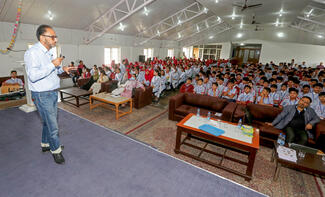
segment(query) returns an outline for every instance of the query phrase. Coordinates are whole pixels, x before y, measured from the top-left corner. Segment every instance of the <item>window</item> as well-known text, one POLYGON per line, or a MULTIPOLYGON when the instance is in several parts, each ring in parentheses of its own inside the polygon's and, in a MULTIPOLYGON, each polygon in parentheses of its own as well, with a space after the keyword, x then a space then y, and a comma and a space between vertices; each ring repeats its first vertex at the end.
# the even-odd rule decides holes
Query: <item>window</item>
POLYGON ((104 51, 104 64, 109 66, 114 59, 115 63, 120 63, 120 48, 105 48, 104 51))
POLYGON ((185 58, 190 58, 190 48, 188 47, 184 47, 183 50, 183 56, 187 57, 185 58))
POLYGON ((174 49, 168 49, 168 55, 166 56, 170 57, 174 57, 174 49))
POLYGON ((146 48, 148 49, 144 49, 144 53, 146 61, 148 58, 152 58, 153 56, 153 48, 146 48))

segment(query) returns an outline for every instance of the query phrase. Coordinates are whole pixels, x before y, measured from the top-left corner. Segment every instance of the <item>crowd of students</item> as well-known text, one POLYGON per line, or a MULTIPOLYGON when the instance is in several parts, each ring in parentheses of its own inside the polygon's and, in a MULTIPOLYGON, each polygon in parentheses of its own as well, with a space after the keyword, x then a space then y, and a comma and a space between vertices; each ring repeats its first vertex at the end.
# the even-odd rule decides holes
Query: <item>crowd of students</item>
POLYGON ((155 58, 144 63, 139 62, 131 63, 127 59, 123 60, 121 64, 115 64, 113 60, 112 65, 104 65, 98 68, 96 65, 91 69, 87 69, 81 61, 78 67, 78 72, 77 76, 85 78, 89 77, 93 78, 93 82, 97 82, 100 71, 105 73, 108 78, 113 80, 117 80, 122 84, 129 80, 135 80, 146 86, 153 86, 153 95, 157 101, 163 92, 167 90, 175 90, 180 88, 180 92, 189 92, 223 98, 243 104, 254 103, 282 107, 297 104, 300 98, 304 96, 308 96, 312 102, 311 106, 321 118, 325 118, 325 74, 324 67, 322 63, 315 68, 307 67, 304 61, 300 66, 292 60, 290 63, 282 63, 276 64, 272 62, 264 64, 260 63, 252 64, 244 64, 240 65, 234 64, 227 60, 206 60, 166 58, 164 60, 155 58))

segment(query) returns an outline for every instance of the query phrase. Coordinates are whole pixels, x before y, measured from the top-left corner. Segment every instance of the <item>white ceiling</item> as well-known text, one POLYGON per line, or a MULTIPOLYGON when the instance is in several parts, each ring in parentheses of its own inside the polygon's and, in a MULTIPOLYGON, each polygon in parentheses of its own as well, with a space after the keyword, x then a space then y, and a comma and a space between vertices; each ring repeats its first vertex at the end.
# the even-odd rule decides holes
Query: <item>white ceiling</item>
MULTIPOLYGON (((209 9, 208 13, 195 18, 189 22, 181 25, 165 34, 161 35, 159 39, 177 40, 177 33, 211 16, 219 16, 226 22, 236 29, 240 30, 240 23, 243 22, 243 30, 250 31, 255 29, 257 25, 251 25, 254 14, 255 20, 259 23, 257 29, 271 31, 276 28, 287 27, 297 20, 297 16, 302 16, 311 9, 310 5, 315 6, 324 10, 315 10, 314 13, 317 17, 318 21, 324 23, 325 16, 325 7, 324 0, 248 0, 247 5, 262 3, 262 7, 251 8, 241 11, 241 9, 232 5, 234 3, 243 3, 245 0, 219 0, 218 4, 215 0, 197 0, 200 4, 209 9), (275 28, 275 23, 278 18, 280 26, 275 28), (282 8, 283 14, 280 18, 279 13, 282 8), (234 12, 235 14, 235 19, 231 19, 234 12)), ((121 0, 23 0, 22 23, 31 24, 47 24, 59 27, 84 30, 95 20, 114 5, 121 0), (48 9, 53 13, 54 19, 51 21, 47 18, 48 9)), ((116 26, 107 33, 132 35, 136 35, 151 26, 191 4, 196 0, 157 0, 146 7, 150 11, 148 16, 145 16, 142 9, 123 21, 127 28, 122 32, 116 26)), ((0 21, 11 22, 15 21, 18 0, 0 0, 0 21)))

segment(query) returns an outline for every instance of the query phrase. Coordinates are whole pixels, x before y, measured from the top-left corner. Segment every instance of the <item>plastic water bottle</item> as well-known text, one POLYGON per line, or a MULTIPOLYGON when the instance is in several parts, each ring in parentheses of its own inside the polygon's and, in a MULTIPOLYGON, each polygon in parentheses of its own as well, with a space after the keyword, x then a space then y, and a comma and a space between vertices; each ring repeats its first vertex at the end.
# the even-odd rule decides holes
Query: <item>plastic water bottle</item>
POLYGON ((242 127, 242 120, 241 118, 238 122, 238 126, 237 124, 238 128, 240 128, 242 127))
POLYGON ((208 112, 207 119, 208 120, 210 120, 211 114, 211 112, 208 112))
POLYGON ((285 135, 282 133, 280 133, 278 137, 277 142, 278 144, 283 146, 285 143, 285 135))
POLYGON ((282 134, 281 143, 282 147, 285 143, 286 136, 283 132, 282 134))
POLYGON ((197 115, 199 118, 200 114, 200 108, 198 108, 197 111, 197 115))

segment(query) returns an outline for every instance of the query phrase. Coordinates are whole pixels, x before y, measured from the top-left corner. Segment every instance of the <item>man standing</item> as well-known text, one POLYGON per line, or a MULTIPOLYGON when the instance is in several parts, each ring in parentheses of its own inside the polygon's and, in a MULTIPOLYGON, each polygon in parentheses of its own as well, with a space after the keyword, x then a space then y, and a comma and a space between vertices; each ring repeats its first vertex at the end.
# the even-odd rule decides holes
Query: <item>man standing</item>
POLYGON ((63 57, 55 58, 55 48, 57 41, 57 37, 53 28, 47 25, 40 25, 36 31, 36 35, 39 42, 34 45, 25 53, 24 58, 28 80, 29 87, 31 91, 33 100, 39 112, 43 126, 41 148, 43 152, 51 151, 54 161, 59 164, 63 164, 65 160, 63 156, 58 134, 57 111, 57 105, 58 95, 57 90, 60 86, 60 80, 57 75, 65 72, 69 73, 70 70, 75 68, 69 67, 60 67, 63 57))
POLYGON ((305 145, 308 141, 308 137, 307 130, 312 130, 314 127, 320 120, 314 110, 310 107, 311 97, 303 96, 299 101, 297 105, 289 105, 285 106, 282 112, 276 117, 272 123, 267 123, 268 125, 273 126, 278 129, 286 131, 286 143, 295 143, 305 145))

